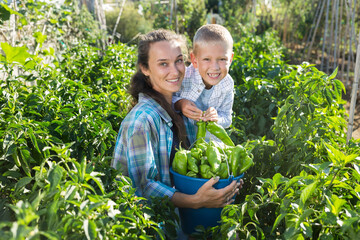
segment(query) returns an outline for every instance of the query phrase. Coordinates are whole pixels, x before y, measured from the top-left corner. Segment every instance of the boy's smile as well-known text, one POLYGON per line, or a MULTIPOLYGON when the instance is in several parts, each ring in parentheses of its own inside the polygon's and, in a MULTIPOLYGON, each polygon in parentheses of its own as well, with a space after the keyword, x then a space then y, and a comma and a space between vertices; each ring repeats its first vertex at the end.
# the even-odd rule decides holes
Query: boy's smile
POLYGON ((233 58, 233 53, 231 48, 230 50, 226 43, 220 42, 211 42, 207 43, 198 44, 197 48, 196 53, 191 53, 191 61, 195 68, 197 68, 201 76, 206 87, 204 88, 208 89, 217 84, 228 74, 229 68, 233 58))

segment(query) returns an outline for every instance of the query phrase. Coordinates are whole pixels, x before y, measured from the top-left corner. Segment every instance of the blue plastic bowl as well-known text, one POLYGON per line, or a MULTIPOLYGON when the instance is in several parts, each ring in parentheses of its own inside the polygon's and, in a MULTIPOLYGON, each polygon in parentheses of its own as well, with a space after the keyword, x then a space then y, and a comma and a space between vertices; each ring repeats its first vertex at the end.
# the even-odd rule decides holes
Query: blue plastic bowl
MULTIPOLYGON (((205 227, 213 227, 219 224, 219 222, 221 219, 221 212, 223 208, 201 208, 197 209, 185 208, 179 208, 181 226, 183 231, 187 234, 192 234, 195 230, 195 226, 201 225, 205 227)), ((173 176, 174 184, 176 189, 181 192, 187 194, 195 194, 202 185, 210 179, 196 178, 187 176, 174 172, 172 168, 170 168, 170 171, 173 176)), ((227 186, 234 180, 239 181, 244 175, 244 173, 239 176, 232 178, 224 179, 220 179, 215 185, 214 183, 214 188, 219 189, 223 188, 227 186)))

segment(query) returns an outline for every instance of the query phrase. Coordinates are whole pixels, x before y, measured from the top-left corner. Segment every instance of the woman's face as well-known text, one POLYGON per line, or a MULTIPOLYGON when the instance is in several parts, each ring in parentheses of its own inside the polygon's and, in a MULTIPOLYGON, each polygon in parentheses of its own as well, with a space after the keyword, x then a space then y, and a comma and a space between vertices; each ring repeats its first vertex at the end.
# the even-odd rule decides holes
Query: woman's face
POLYGON ((150 44, 149 55, 149 59, 148 68, 141 67, 142 72, 147 76, 148 76, 152 85, 155 90, 164 95, 170 104, 171 102, 173 93, 179 91, 184 76, 185 70, 185 65, 183 59, 183 55, 181 49, 180 44, 175 41, 161 41, 150 44))

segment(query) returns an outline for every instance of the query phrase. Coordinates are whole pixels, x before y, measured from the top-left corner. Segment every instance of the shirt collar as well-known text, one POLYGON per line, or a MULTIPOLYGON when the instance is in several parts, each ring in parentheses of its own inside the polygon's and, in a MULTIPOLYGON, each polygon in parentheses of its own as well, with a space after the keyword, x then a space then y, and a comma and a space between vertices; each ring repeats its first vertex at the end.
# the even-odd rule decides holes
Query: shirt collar
POLYGON ((172 120, 170 116, 167 112, 159 103, 149 96, 143 93, 139 93, 139 98, 138 102, 140 103, 142 103, 140 102, 149 104, 153 106, 155 110, 159 115, 166 123, 169 127, 172 127, 172 120))
POLYGON ((195 68, 192 64, 188 67, 191 67, 193 69, 195 76, 195 78, 191 80, 195 80, 195 82, 196 84, 201 86, 204 87, 205 87, 205 85, 199 72, 198 68, 195 68))

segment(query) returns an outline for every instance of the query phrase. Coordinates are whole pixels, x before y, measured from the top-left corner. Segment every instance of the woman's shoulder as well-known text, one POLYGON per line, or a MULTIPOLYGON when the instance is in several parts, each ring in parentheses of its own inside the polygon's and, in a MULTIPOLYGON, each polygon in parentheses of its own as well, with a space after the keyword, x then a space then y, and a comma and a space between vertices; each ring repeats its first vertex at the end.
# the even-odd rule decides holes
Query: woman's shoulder
POLYGON ((148 102, 143 102, 143 101, 136 104, 127 115, 123 121, 125 125, 131 125, 139 127, 142 127, 149 123, 151 123, 159 121, 160 117, 155 106, 148 102))
POLYGON ((144 102, 139 102, 133 107, 126 117, 127 118, 132 118, 135 120, 140 119, 142 120, 150 117, 152 118, 157 115, 152 113, 157 109, 151 104, 144 102))

